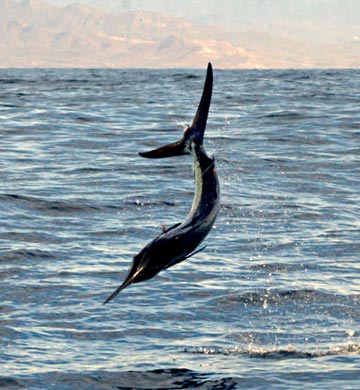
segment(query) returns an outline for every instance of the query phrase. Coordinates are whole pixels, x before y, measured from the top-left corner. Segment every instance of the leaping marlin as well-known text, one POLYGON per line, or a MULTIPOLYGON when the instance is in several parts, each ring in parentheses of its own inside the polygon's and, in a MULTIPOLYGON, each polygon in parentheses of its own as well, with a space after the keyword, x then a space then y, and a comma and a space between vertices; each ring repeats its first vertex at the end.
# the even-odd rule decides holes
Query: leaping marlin
POLYGON ((148 244, 135 256, 130 270, 124 282, 105 300, 104 305, 117 296, 121 290, 134 283, 138 283, 152 278, 161 271, 177 264, 199 252, 206 247, 196 250, 197 247, 210 231, 218 213, 220 205, 220 189, 215 167, 215 160, 207 155, 203 145, 203 138, 211 100, 213 79, 212 66, 208 63, 207 74, 202 96, 195 116, 192 125, 184 131, 184 137, 179 141, 148 152, 139 153, 141 157, 152 158, 162 158, 189 154, 193 156, 196 189, 192 207, 185 221, 177 224, 165 230, 161 234, 148 244))

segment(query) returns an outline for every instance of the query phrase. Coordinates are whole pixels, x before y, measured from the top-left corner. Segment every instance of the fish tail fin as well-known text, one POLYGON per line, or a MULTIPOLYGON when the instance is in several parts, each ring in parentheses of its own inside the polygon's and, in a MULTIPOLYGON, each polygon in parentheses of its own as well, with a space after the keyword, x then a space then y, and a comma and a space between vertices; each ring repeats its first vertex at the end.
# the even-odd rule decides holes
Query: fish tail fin
POLYGON ((213 75, 212 66, 210 62, 208 63, 206 79, 204 84, 202 96, 196 113, 192 123, 191 128, 194 133, 194 140, 197 145, 202 145, 205 130, 211 101, 212 92, 213 84, 213 75))
POLYGON ((184 131, 184 136, 180 141, 146 152, 139 153, 140 156, 148 158, 163 158, 182 155, 190 153, 189 148, 189 140, 190 140, 200 147, 203 143, 203 139, 207 121, 211 101, 213 82, 213 72, 211 63, 208 63, 206 79, 204 84, 202 96, 191 126, 184 131))

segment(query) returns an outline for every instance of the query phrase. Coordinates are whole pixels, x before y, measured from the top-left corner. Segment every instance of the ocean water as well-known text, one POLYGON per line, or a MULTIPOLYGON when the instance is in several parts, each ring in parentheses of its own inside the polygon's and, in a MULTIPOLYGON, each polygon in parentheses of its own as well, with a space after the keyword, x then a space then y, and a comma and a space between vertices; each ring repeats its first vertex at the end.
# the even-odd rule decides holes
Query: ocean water
POLYGON ((205 139, 206 151, 215 156, 222 192, 222 206, 215 226, 206 240, 207 249, 149 281, 128 287, 114 301, 104 306, 102 301, 123 281, 134 255, 160 232, 162 223, 168 225, 183 221, 191 206, 194 187, 190 156, 153 161, 140 158, 137 153, 180 139, 184 127, 191 122, 201 95, 205 70, 0 70, 0 388, 9 389, 328 389, 360 389, 360 70, 217 71, 215 62, 213 99, 205 139))

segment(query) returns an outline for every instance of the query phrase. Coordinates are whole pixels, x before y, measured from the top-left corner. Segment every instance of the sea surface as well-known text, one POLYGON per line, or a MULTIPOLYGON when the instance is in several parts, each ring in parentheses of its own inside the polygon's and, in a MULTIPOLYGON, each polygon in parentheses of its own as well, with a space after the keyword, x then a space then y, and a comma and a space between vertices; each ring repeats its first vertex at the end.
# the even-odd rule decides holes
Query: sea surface
POLYGON ((204 146, 215 158, 222 191, 221 209, 216 224, 206 240, 206 250, 146 282, 127 287, 113 302, 103 306, 104 299, 122 282, 135 255, 166 226, 183 221, 192 204, 194 189, 191 156, 153 161, 141 158, 138 153, 181 139, 184 127, 191 123, 201 95, 205 70, 58 70, 54 69, 0 70, 0 389, 268 389, 360 389, 360 70, 331 70, 221 71, 214 67, 214 90, 204 146))

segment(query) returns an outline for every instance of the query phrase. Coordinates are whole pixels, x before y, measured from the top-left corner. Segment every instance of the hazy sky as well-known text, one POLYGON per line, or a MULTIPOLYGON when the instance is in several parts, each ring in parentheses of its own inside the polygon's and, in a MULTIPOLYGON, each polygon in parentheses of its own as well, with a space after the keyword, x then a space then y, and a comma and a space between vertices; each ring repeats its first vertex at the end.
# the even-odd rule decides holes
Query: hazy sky
POLYGON ((360 0, 221 0, 172 0, 59 0, 43 0, 51 4, 64 5, 76 2, 114 11, 143 9, 148 11, 159 12, 188 18, 198 23, 211 24, 224 30, 233 31, 241 31, 252 29, 274 30, 278 32, 283 29, 283 33, 302 35, 306 38, 311 35, 315 39, 331 40, 335 39, 340 40, 344 39, 348 41, 360 37, 360 0))
MULTIPOLYGON (((360 64, 360 0, 150 0, 14 0, 31 2, 34 11, 38 8, 36 2, 40 1, 57 6, 66 6, 72 3, 77 3, 108 11, 104 14, 100 12, 89 12, 85 9, 71 8, 65 12, 77 14, 80 19, 74 24, 75 28, 70 31, 66 25, 58 31, 45 26, 41 31, 44 20, 27 20, 23 23, 33 24, 31 40, 22 38, 21 31, 17 34, 11 23, 4 30, 9 36, 3 43, 3 50, 0 54, 3 58, 11 57, 15 61, 17 57, 15 44, 17 41, 23 55, 26 45, 41 41, 52 42, 48 47, 44 44, 35 46, 29 51, 30 55, 35 47, 52 51, 55 47, 54 42, 65 46, 59 48, 59 53, 69 52, 74 57, 72 50, 79 53, 86 45, 97 48, 98 54, 108 46, 113 48, 108 54, 116 66, 131 66, 131 64, 120 64, 114 60, 125 56, 121 53, 120 40, 128 49, 128 53, 136 54, 139 48, 135 39, 141 39, 145 49, 150 49, 150 43, 161 51, 160 65, 150 61, 148 66, 175 66, 173 62, 166 63, 166 55, 172 56, 176 55, 184 59, 178 66, 198 66, 190 60, 196 58, 188 54, 194 49, 199 57, 211 52, 213 58, 223 59, 222 67, 353 67, 358 68, 360 64), (153 14, 138 14, 133 23, 134 15, 120 12, 144 10, 165 15, 161 16, 153 14), (118 13, 115 17, 106 13, 118 13), (113 43, 116 36, 118 47, 113 43), (169 18, 168 16, 180 17, 180 19, 169 18), (114 24, 108 20, 117 20, 114 24), (168 53, 163 48, 170 48, 168 53), (111 28, 109 32, 104 26, 111 28), (100 42, 101 36, 105 40, 100 42)), ((38 53, 38 57, 45 56, 45 53, 38 53)), ((57 10, 50 11, 56 14, 57 10)))

